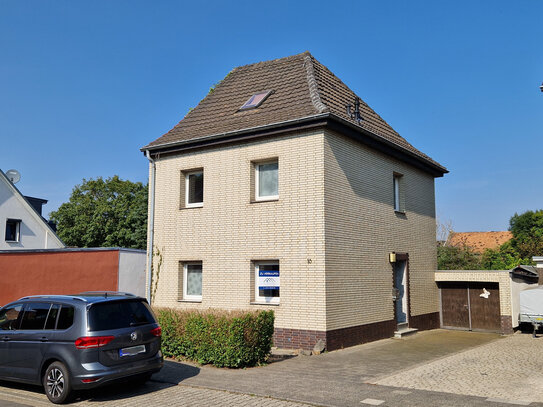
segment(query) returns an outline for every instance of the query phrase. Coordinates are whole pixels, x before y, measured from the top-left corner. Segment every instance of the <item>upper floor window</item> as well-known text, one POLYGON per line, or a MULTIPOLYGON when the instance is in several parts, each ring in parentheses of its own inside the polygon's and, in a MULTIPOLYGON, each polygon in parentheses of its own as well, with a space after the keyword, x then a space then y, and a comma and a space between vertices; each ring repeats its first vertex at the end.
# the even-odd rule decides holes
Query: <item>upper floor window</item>
POLYGON ((394 202, 394 210, 397 212, 403 212, 405 211, 403 199, 403 175, 394 172, 393 180, 394 202))
POLYGON ((276 160, 258 163, 255 163, 255 200, 273 200, 279 198, 278 187, 278 160, 276 160))
POLYGON ((12 242, 19 242, 20 240, 20 230, 21 220, 15 219, 7 219, 6 224, 5 237, 5 241, 12 242))
POLYGON ((186 208, 195 207, 203 207, 204 180, 204 174, 202 169, 198 170, 188 172, 184 172, 185 178, 185 187, 184 191, 185 201, 184 203, 186 208))

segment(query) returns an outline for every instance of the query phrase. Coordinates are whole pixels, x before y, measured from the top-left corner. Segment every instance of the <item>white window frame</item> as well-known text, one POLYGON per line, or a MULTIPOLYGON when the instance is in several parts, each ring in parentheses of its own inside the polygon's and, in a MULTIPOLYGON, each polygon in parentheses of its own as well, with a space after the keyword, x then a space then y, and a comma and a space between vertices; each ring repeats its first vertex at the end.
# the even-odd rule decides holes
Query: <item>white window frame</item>
MULTIPOLYGON (((7 234, 7 223, 11 221, 11 222, 15 222, 16 226, 15 240, 9 240, 5 239, 5 241, 9 243, 16 243, 20 242, 20 238, 21 236, 20 232, 21 226, 22 221, 19 219, 8 218, 5 225, 6 229, 5 231, 7 234)), ((5 234, 4 237, 5 238, 5 234)))
MULTIPOLYGON (((277 265, 279 268, 279 275, 281 275, 280 261, 254 261, 254 267, 255 271, 254 273, 255 285, 254 290, 255 288, 255 303, 268 304, 279 304, 280 300, 281 290, 280 291, 279 297, 267 297, 259 295, 259 286, 258 282, 259 274, 259 270, 261 265, 277 265)), ((280 285, 279 288, 280 290, 280 285)))
POLYGON ((394 173, 394 211, 397 212, 404 212, 404 209, 402 207, 402 179, 403 175, 394 173))
POLYGON ((279 159, 272 159, 270 160, 258 162, 255 162, 254 166, 255 188, 255 201, 262 201, 279 200, 279 159), (278 191, 277 195, 260 196, 259 191, 259 173, 260 169, 259 169, 261 165, 274 164, 272 163, 277 163, 277 167, 278 187, 277 189, 278 191))
MULTIPOLYGON (((191 265, 200 265, 202 268, 202 284, 203 282, 203 266, 202 262, 198 261, 194 261, 190 262, 184 262, 183 265, 183 295, 182 300, 192 301, 196 301, 201 302, 202 300, 202 295, 189 295, 187 294, 188 272, 188 266, 191 265)), ((202 292, 203 290, 203 283, 202 285, 202 292)))
POLYGON ((202 207, 203 207, 203 192, 205 191, 202 191, 202 202, 189 203, 189 194, 190 196, 189 190, 190 192, 189 183, 190 183, 189 179, 190 175, 200 174, 201 172, 202 176, 204 176, 204 172, 202 168, 201 170, 192 171, 188 172, 185 173, 185 207, 189 208, 202 207))

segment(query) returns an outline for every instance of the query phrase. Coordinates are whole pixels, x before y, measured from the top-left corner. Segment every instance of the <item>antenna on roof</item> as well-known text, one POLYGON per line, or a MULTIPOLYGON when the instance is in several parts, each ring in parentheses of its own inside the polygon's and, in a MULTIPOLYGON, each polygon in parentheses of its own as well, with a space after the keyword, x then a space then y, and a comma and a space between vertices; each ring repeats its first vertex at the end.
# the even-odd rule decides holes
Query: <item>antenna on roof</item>
POLYGON ((20 179, 21 177, 20 172, 14 169, 11 169, 6 172, 7 179, 8 178, 12 184, 16 184, 20 179))
POLYGON ((347 112, 347 115, 352 119, 357 121, 359 123, 363 120, 360 114, 360 98, 356 97, 355 96, 354 108, 354 112, 351 112, 352 104, 346 105, 347 112))

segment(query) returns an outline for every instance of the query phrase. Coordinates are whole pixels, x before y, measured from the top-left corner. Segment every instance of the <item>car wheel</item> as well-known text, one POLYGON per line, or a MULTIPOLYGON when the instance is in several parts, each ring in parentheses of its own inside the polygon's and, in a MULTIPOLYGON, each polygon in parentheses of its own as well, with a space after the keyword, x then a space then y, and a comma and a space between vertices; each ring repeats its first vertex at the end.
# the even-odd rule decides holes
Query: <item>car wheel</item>
POLYGON ((45 373, 43 380, 43 384, 47 397, 52 403, 61 404, 67 401, 72 393, 69 373, 65 365, 60 362, 55 362, 50 364, 45 373))

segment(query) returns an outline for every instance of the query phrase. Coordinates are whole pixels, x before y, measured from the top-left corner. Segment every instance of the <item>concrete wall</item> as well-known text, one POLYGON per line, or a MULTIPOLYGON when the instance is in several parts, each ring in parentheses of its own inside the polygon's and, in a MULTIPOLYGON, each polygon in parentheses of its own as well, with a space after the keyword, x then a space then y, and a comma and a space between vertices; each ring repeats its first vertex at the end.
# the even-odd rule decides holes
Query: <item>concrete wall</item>
POLYGON ((434 280, 434 273, 437 267, 436 253, 434 180, 432 176, 338 134, 325 133, 325 218, 326 266, 327 329, 336 329, 394 320, 394 303, 392 298, 393 272, 389 257, 389 252, 409 253, 409 280, 411 317, 432 314, 433 322, 438 324, 438 293, 434 280), (393 175, 401 174, 401 200, 404 213, 394 212, 393 175))
POLYGON ((119 252, 118 279, 118 289, 119 291, 131 293, 142 297, 146 297, 146 281, 145 277, 146 257, 146 252, 142 250, 120 249, 119 252))
POLYGON ((63 248, 63 244, 43 220, 13 186, 0 173, 0 250, 40 249, 55 248, 63 248), (20 240, 17 242, 6 242, 5 237, 7 219, 20 219, 20 240))
POLYGON ((89 251, 83 250, 79 251, 68 249, 64 251, 43 251, 31 252, 21 251, 0 253, 0 275, 2 283, 0 285, 0 306, 24 296, 44 294, 74 294, 85 291, 118 291, 118 279, 117 272, 119 264, 119 249, 89 251))

